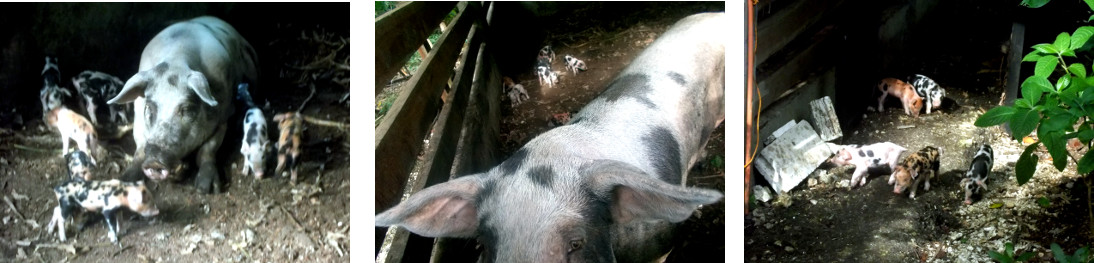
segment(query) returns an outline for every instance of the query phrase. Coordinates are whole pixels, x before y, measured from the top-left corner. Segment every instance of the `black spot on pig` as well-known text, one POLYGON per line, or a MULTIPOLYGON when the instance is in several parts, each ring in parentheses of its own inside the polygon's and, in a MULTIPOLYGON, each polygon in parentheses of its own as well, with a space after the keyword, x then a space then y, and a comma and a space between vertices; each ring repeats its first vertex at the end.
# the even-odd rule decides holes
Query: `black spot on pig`
POLYGON ((554 175, 553 171, 550 167, 546 166, 537 166, 530 169, 528 173, 529 178, 537 185, 547 188, 551 188, 553 181, 554 175))
POLYGON ((528 149, 521 149, 516 152, 508 159, 501 164, 501 170, 502 176, 510 175, 515 173, 518 168, 523 164, 528 155, 528 149))
POLYGON ((864 157, 866 156, 863 150, 859 150, 858 153, 858 154, 860 157, 864 157))
POLYGON ((668 76, 672 79, 679 85, 684 86, 686 83, 684 76, 679 73, 675 72, 670 72, 669 71, 668 76))
POLYGON ((866 150, 866 155, 869 157, 874 157, 874 154, 872 150, 866 150))
POLYGON ((176 75, 172 75, 167 78, 168 85, 169 84, 173 86, 177 86, 178 84, 178 76, 176 75))
POLYGON ((169 66, 168 65, 166 62, 162 62, 153 68, 153 72, 156 73, 157 77, 159 75, 161 75, 166 72, 169 66))
POLYGON ((671 184, 680 184, 681 172, 679 168, 680 156, 679 144, 670 131, 663 127, 653 128, 653 130, 642 138, 642 142, 646 147, 647 155, 659 178, 671 184))
POLYGON ((656 105, 646 97, 652 89, 652 88, 649 82, 649 76, 642 74, 630 74, 618 78, 611 82, 606 89, 600 96, 604 98, 609 102, 614 102, 622 98, 630 97, 635 99, 651 108, 656 108, 656 105))
MULTIPOLYGON (((79 200, 87 200, 88 192, 90 192, 85 189, 83 190, 81 190, 75 191, 75 197, 79 200)), ((74 192, 70 189, 65 189, 64 192, 69 193, 71 193, 74 192)))
POLYGON ((477 207, 482 207, 483 200, 493 195, 493 194, 496 189, 496 184, 494 180, 489 180, 484 183, 479 193, 476 197, 475 203, 477 207))

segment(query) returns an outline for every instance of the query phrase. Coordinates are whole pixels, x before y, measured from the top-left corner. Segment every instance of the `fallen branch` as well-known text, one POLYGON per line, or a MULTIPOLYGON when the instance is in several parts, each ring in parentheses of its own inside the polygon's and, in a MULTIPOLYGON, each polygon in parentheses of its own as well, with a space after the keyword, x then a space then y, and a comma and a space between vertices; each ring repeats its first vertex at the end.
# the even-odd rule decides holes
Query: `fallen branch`
POLYGON ((12 210, 15 214, 19 216, 22 220, 26 220, 25 218, 19 211, 16 207, 7 196, 4 196, 3 200, 12 210))
POLYGON ((900 129, 905 129, 917 127, 914 125, 901 125, 903 126, 898 126, 895 128, 900 129))
POLYGON ((314 84, 309 84, 311 91, 309 95, 302 103, 298 109, 297 112, 301 112, 304 108, 305 106, 315 94, 315 89, 314 84))
POLYGON ((332 121, 320 119, 313 117, 308 116, 301 114, 303 120, 309 123, 317 125, 324 126, 333 127, 341 129, 345 129, 350 128, 348 124, 332 121))
POLYGON ((17 149, 32 151, 50 153, 56 153, 60 151, 58 150, 50 150, 35 148, 18 144, 13 144, 13 147, 17 149))

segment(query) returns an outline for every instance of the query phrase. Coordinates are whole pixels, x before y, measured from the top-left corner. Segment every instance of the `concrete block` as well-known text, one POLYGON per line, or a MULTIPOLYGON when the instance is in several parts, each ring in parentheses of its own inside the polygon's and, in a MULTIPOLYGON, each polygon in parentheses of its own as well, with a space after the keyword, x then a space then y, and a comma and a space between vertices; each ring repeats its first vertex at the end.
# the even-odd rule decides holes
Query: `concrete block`
POLYGON ((830 156, 834 153, 807 121, 800 121, 780 136, 771 144, 761 150, 760 155, 754 162, 759 172, 772 186, 776 192, 781 194, 790 190, 800 183, 813 171, 830 156))

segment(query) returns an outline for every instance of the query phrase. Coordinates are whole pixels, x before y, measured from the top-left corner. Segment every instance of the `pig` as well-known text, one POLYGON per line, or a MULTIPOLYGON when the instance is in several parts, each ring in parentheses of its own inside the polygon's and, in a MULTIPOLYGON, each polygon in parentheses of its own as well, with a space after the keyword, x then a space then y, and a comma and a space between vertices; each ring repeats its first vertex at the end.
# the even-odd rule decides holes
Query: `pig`
MULTIPOLYGON (((127 80, 120 93, 107 103, 115 104, 134 103, 133 135, 136 146, 133 162, 123 171, 122 180, 129 181, 148 179, 161 180, 171 177, 177 179, 183 166, 182 160, 193 160, 197 168, 194 183, 196 189, 201 193, 219 192, 222 184, 221 172, 217 164, 216 155, 228 129, 238 129, 239 125, 229 125, 230 119, 236 119, 233 99, 237 83, 257 84, 257 58, 251 45, 230 25, 215 17, 203 16, 171 25, 153 37, 142 52, 138 73, 127 80)), ((240 130, 233 130, 234 135, 240 130)))
POLYGON ((553 88, 553 85, 558 82, 558 76, 551 68, 550 62, 544 58, 540 58, 537 63, 536 70, 536 74, 539 80, 540 87, 542 87, 546 81, 548 88, 553 88))
POLYGON ((961 180, 960 184, 963 188, 965 192, 965 197, 964 204, 968 205, 972 205, 972 198, 974 194, 980 194, 981 189, 986 189, 986 180, 990 172, 993 165, 993 151, 990 145, 986 144, 983 144, 974 156, 969 168, 966 173, 966 177, 961 180))
POLYGON ((46 229, 51 233, 57 227, 59 240, 66 241, 65 224, 66 219, 71 217, 73 212, 86 211, 103 213, 109 232, 109 237, 112 242, 121 246, 118 240, 117 233, 120 226, 115 214, 121 207, 137 213, 144 217, 156 216, 160 212, 153 201, 153 197, 148 190, 143 181, 131 182, 124 182, 116 180, 95 181, 69 180, 54 188, 54 192, 59 204, 54 209, 53 215, 46 229))
POLYGON ((78 93, 83 99, 83 103, 93 124, 100 126, 107 120, 112 124, 117 125, 130 124, 128 115, 132 114, 132 104, 127 104, 119 105, 115 104, 107 105, 106 100, 115 97, 121 90, 124 84, 119 78, 102 72, 87 70, 72 78, 72 82, 78 93), (100 112, 101 108, 106 108, 108 113, 108 119, 99 120, 100 112))
POLYGON ((553 58, 555 57, 555 53, 549 44, 541 48, 536 59, 545 60, 549 63, 553 63, 553 58))
POLYGON ((915 199, 917 187, 920 183, 924 184, 924 190, 929 190, 929 180, 938 174, 941 149, 932 146, 928 146, 905 158, 894 170, 890 177, 889 184, 894 184, 894 194, 900 194, 910 186, 911 189, 910 198, 915 199))
POLYGON ((71 97, 72 95, 70 91, 60 86, 60 73, 57 64, 58 59, 56 57, 46 56, 45 59, 45 64, 41 74, 43 78, 43 86, 40 92, 40 97, 42 108, 43 119, 48 118, 49 112, 63 105, 65 97, 71 97))
POLYGON ((523 86, 519 84, 515 84, 509 77, 503 77, 503 87, 509 91, 507 93, 511 103, 511 107, 515 107, 525 100, 530 99, 526 91, 523 86))
POLYGON ((263 179, 265 168, 265 154, 268 147, 269 141, 267 137, 266 120, 261 109, 254 105, 253 101, 249 94, 248 88, 249 84, 243 83, 238 86, 237 97, 248 109, 245 114, 243 120, 243 137, 240 152, 244 158, 244 164, 241 173, 245 175, 250 171, 253 172, 256 179, 263 179))
POLYGON ((914 117, 918 117, 920 111, 923 106, 923 100, 915 91, 912 85, 898 79, 892 78, 885 78, 878 84, 878 88, 882 93, 878 100, 879 104, 878 108, 879 112, 884 112, 884 102, 887 96, 893 96, 899 98, 902 102, 905 113, 914 117))
POLYGON ((422 189, 376 217, 376 226, 399 226, 419 235, 431 237, 477 237, 484 249, 478 262, 649 262, 665 255, 672 245, 673 227, 686 219, 700 206, 717 202, 724 196, 721 191, 684 186, 690 167, 698 162, 705 142, 724 117, 725 39, 721 33, 728 20, 723 13, 704 13, 683 18, 644 50, 595 98, 571 119, 570 124, 549 130, 535 137, 498 166, 480 173, 467 175, 422 189))
POLYGON ((291 112, 276 114, 273 119, 278 125, 280 133, 276 147, 278 155, 278 163, 275 169, 275 174, 281 174, 284 168, 289 168, 291 176, 290 183, 295 184, 298 176, 296 167, 299 163, 299 159, 301 143, 301 136, 303 128, 303 118, 299 113, 291 112))
POLYGON ((565 55, 564 58, 566 62, 567 69, 571 70, 575 75, 577 75, 576 74, 578 70, 584 71, 588 70, 584 62, 570 55, 565 55))
POLYGON ((850 145, 839 150, 835 156, 831 159, 831 162, 838 165, 855 165, 855 169, 850 185, 853 187, 865 185, 869 169, 874 169, 886 167, 892 171, 896 169, 900 156, 906 149, 898 145, 891 142, 883 142, 859 147, 856 145, 850 145))
MULTIPOLYGON (((70 139, 76 141, 77 147, 80 150, 93 155, 92 150, 97 149, 98 143, 98 136, 94 127, 87 119, 63 106, 51 110, 46 118, 49 125, 55 127, 59 132, 62 142, 62 158, 68 152, 70 139)), ((94 164, 96 162, 92 155, 91 160, 94 164)))
POLYGON ((945 96, 945 90, 938 85, 935 81, 921 74, 916 74, 909 79, 908 83, 915 87, 916 94, 925 100, 926 109, 926 113, 930 114, 932 109, 936 109, 940 107, 943 99, 945 96))
POLYGON ((96 165, 91 162, 91 159, 89 155, 83 151, 76 150, 64 155, 68 170, 68 179, 73 180, 86 181, 92 179, 92 173, 91 169, 96 165))

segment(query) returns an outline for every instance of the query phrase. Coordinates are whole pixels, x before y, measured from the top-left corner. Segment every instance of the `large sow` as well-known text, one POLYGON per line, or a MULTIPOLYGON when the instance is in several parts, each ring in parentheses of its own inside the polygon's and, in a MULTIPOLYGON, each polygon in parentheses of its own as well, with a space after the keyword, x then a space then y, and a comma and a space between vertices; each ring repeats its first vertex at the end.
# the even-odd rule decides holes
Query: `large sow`
POLYGON ((238 128, 239 125, 227 125, 234 111, 233 100, 236 85, 243 82, 254 84, 257 80, 256 57, 253 48, 232 26, 215 17, 204 16, 173 24, 156 35, 145 48, 142 54, 138 72, 127 81, 119 95, 108 102, 114 104, 134 102, 135 116, 133 134, 137 148, 134 160, 124 173, 122 179, 128 181, 139 180, 146 176, 154 181, 177 176, 182 169, 183 160, 193 160, 198 170, 194 182, 200 192, 220 192, 220 173, 215 157, 228 128, 238 128))
POLYGON ((720 191, 684 187, 688 170, 698 159, 708 137, 724 118, 724 27, 728 22, 723 13, 705 13, 690 16, 678 22, 645 50, 609 84, 601 94, 574 116, 570 124, 553 129, 533 139, 498 166, 486 172, 465 176, 424 189, 376 217, 376 226, 401 226, 420 235, 432 237, 476 237, 486 250, 479 257, 481 262, 648 262, 664 256, 671 247, 672 229, 678 223, 685 220, 701 205, 717 202, 724 196, 720 191))

